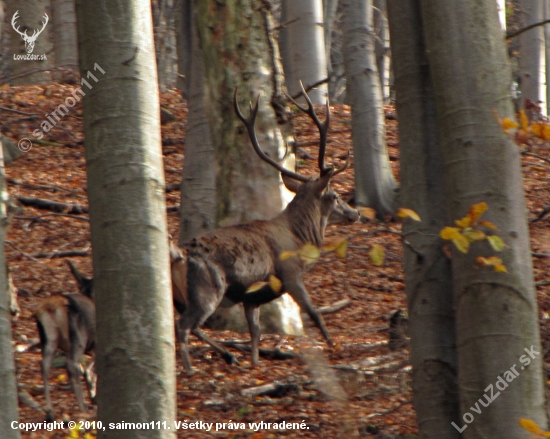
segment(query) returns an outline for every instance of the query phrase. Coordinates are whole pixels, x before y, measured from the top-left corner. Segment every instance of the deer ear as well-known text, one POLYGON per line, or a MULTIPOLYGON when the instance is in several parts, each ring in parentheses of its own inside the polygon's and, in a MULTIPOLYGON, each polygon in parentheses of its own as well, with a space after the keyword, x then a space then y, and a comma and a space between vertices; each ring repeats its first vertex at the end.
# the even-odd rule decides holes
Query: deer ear
POLYGON ((319 194, 321 194, 328 186, 330 182, 330 180, 334 172, 334 169, 331 169, 323 175, 320 176, 315 182, 315 191, 319 194))
POLYGON ((282 179, 283 183, 288 190, 296 194, 298 191, 302 184, 302 183, 284 174, 281 174, 282 179))

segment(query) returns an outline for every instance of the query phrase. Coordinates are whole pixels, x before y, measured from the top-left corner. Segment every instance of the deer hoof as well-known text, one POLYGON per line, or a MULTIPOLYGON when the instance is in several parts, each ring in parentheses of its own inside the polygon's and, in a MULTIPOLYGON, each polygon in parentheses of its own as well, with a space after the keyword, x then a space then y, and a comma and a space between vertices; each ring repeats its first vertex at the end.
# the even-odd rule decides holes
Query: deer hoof
POLYGON ((223 360, 224 359, 227 364, 231 365, 233 364, 238 365, 239 363, 236 357, 230 353, 225 353, 223 354, 222 355, 223 360))
POLYGON ((46 415, 45 422, 48 423, 54 422, 53 410, 46 410, 46 415))

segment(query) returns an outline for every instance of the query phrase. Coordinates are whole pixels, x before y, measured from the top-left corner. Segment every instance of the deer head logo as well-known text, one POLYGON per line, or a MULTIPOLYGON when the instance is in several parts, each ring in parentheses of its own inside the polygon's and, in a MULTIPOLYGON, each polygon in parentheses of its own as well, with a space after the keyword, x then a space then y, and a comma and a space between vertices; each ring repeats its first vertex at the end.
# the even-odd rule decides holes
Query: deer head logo
POLYGON ((28 54, 32 53, 34 49, 35 42, 38 37, 42 32, 46 26, 49 20, 49 18, 47 14, 44 15, 45 20, 42 24, 42 28, 38 31, 34 29, 32 36, 28 36, 26 30, 23 32, 19 31, 19 25, 16 29, 16 22, 19 17, 17 10, 12 18, 11 24, 15 31, 21 36, 25 43, 25 48, 28 54))

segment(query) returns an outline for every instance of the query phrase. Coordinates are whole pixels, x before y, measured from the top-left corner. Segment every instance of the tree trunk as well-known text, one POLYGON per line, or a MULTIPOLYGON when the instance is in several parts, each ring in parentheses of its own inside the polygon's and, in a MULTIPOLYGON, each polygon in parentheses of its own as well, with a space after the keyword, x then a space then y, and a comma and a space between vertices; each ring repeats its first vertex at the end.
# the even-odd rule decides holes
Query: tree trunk
MULTIPOLYGON (((528 99, 534 103, 542 102, 541 107, 544 113, 546 106, 546 93, 544 57, 543 32, 543 26, 538 26, 519 35, 520 53, 520 78, 521 100, 521 108, 524 108, 525 100, 528 99)), ((532 24, 542 21, 543 13, 542 0, 520 0, 520 17, 521 27, 525 27, 532 24)))
MULTIPOLYGON (((282 198, 286 190, 282 184, 278 172, 258 158, 251 145, 246 131, 232 109, 233 91, 238 86, 238 95, 241 108, 246 108, 243 102, 256 100, 258 91, 262 96, 256 125, 259 142, 263 149, 273 157, 283 156, 286 151, 285 144, 293 141, 286 101, 282 92, 284 82, 277 43, 274 39, 273 24, 268 2, 254 2, 250 0, 233 0, 222 6, 212 0, 198 2, 197 7, 197 20, 205 66, 205 77, 207 84, 206 110, 215 152, 216 211, 215 226, 231 225, 252 219, 270 219, 280 212, 287 201, 282 198)), ((282 333, 289 326, 282 324, 281 312, 291 313, 289 320, 300 320, 298 306, 292 301, 290 305, 282 298, 262 306, 261 322, 262 328, 277 326, 282 333)), ((242 328, 244 314, 238 309, 220 307, 206 325, 213 328, 242 328)), ((301 333, 301 323, 290 333, 301 333)), ((182 216, 182 230, 187 227, 182 216)), ((186 148, 186 161, 190 158, 186 148)), ((201 225, 212 227, 210 223, 201 225)), ((184 168, 190 165, 186 162, 184 168)))
POLYGON ((451 264, 449 259, 444 257, 439 232, 448 222, 445 210, 444 172, 438 134, 434 93, 425 51, 420 4, 415 0, 388 0, 387 5, 391 37, 391 46, 395 76, 396 102, 399 119, 401 178, 400 205, 413 209, 422 218, 421 222, 407 220, 403 223, 405 283, 408 304, 411 350, 413 398, 420 438, 460 438, 460 433, 450 424, 459 420, 455 322, 453 298, 451 264))
MULTIPOLYGON (((299 1, 289 0, 283 0, 284 15, 288 30, 288 49, 290 53, 290 63, 292 83, 286 83, 291 95, 296 95, 300 90, 299 80, 303 82, 306 87, 326 78, 327 74, 327 65, 324 40, 322 0, 303 0, 299 1)), ((327 84, 323 84, 308 92, 313 104, 325 104, 327 93, 327 84)))
POLYGON ((344 59, 346 74, 347 94, 352 113, 352 135, 354 151, 355 183, 356 189, 355 200, 358 205, 367 205, 375 209, 380 216, 393 213, 395 209, 395 190, 397 186, 390 168, 385 136, 385 122, 380 82, 377 71, 374 50, 372 0, 341 0, 343 14, 342 21, 344 36, 344 59))
POLYGON ((177 68, 176 38, 174 28, 174 16, 175 8, 173 0, 158 0, 151 3, 152 5, 154 24, 155 48, 157 67, 157 72, 159 83, 159 89, 162 91, 174 87, 176 80, 177 68))
MULTIPOLYGON (((158 88, 150 2, 137 0, 120 4, 116 7, 108 0, 89 1, 77 0, 77 10, 81 73, 83 78, 97 75, 98 81, 84 98, 84 125, 94 273, 94 291, 97 313, 97 340, 96 361, 98 376, 98 418, 105 422, 172 422, 176 419, 175 344, 163 171, 160 131, 158 88)), ((98 438, 175 438, 175 431, 162 429, 142 430, 112 430, 99 431, 98 438)))
POLYGON ((53 18, 52 20, 53 38, 55 50, 55 63, 56 67, 62 66, 76 71, 78 67, 78 57, 76 21, 75 0, 52 0, 52 12, 53 18))
POLYGON ((18 398, 14 359, 12 347, 12 337, 10 313, 10 303, 7 264, 5 254, 5 250, 4 246, 8 220, 7 215, 7 210, 8 194, 6 185, 2 152, 2 148, 0 147, 0 386, 0 393, 2 396, 0 399, 0 431, 2 431, 2 437, 8 439, 20 439, 20 430, 11 428, 12 421, 19 421, 18 404, 18 398))
POLYGON ((324 0, 323 3, 324 31, 325 53, 327 65, 327 71, 329 79, 329 82, 327 86, 331 102, 335 99, 330 93, 330 85, 333 80, 333 72, 331 54, 332 36, 338 5, 338 0, 324 0))
POLYGON ((52 79, 49 72, 43 71, 52 67, 52 46, 50 34, 54 24, 50 23, 43 27, 46 13, 51 21, 50 0, 35 0, 22 2, 18 0, 7 0, 6 5, 6 19, 11 23, 16 12, 18 12, 15 22, 15 28, 10 30, 10 52, 11 75, 14 79, 10 83, 14 85, 26 85, 47 83, 52 79), (32 40, 34 45, 25 43, 22 36, 15 31, 16 27, 21 34, 26 33, 29 38, 36 31, 43 31, 32 40))
POLYGON ((510 70, 494 0, 466 0, 459 2, 448 0, 422 0, 425 37, 436 100, 444 167, 448 217, 453 220, 462 218, 474 203, 487 202, 489 209, 482 219, 495 223, 499 234, 510 247, 499 253, 508 272, 501 273, 476 264, 477 257, 495 255, 487 242, 474 242, 466 255, 453 248, 452 259, 455 301, 460 404, 463 422, 458 425, 464 438, 494 437, 525 438, 531 437, 517 422, 522 417, 532 418, 544 428, 546 424, 542 370, 542 358, 540 346, 538 315, 533 278, 519 150, 512 140, 504 134, 495 118, 494 110, 503 117, 514 115, 510 98, 510 70), (499 398, 485 407, 486 398, 499 398), (522 358, 530 361, 528 368, 522 358))
POLYGON ((185 156, 182 174, 181 197, 181 208, 179 244, 182 245, 192 238, 216 227, 216 159, 209 126, 205 110, 206 90, 205 92, 203 53, 199 45, 198 35, 193 12, 193 0, 182 1, 183 7, 181 11, 184 15, 181 25, 189 28, 180 27, 179 31, 186 34, 186 38, 178 48, 184 59, 188 60, 185 64, 186 87, 185 94, 187 98, 188 108, 187 131, 185 141, 185 156))
POLYGON ((388 23, 386 9, 386 0, 373 0, 373 4, 374 8, 373 13, 373 17, 374 29, 376 37, 375 42, 375 51, 376 63, 382 89, 382 98, 384 103, 389 102, 390 94, 390 45, 388 23))

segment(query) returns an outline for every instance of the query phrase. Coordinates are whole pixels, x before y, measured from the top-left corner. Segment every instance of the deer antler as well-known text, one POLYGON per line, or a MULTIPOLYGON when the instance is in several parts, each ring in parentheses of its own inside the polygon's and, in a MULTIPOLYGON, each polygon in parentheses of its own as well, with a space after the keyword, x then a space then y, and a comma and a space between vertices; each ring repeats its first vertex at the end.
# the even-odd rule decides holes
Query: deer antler
POLYGON ((258 96, 257 101, 254 107, 250 103, 250 115, 248 119, 244 117, 239 108, 237 101, 237 94, 238 88, 235 88, 234 97, 234 108, 237 115, 247 128, 250 139, 254 148, 254 149, 261 159, 268 163, 275 168, 282 174, 299 181, 306 182, 310 181, 309 178, 287 169, 265 154, 259 145, 256 135, 254 126, 259 107, 260 96, 258 96))
POLYGON ((330 121, 330 110, 328 97, 326 101, 326 119, 324 123, 322 123, 315 112, 312 102, 304 88, 302 81, 300 81, 301 93, 304 97, 308 105, 307 108, 297 103, 286 91, 284 92, 288 99, 302 111, 310 116, 318 128, 320 135, 318 165, 321 177, 330 171, 334 171, 332 175, 337 175, 346 169, 349 164, 349 150, 347 156, 346 161, 343 166, 335 170, 331 167, 325 167, 325 160, 324 162, 327 140, 328 132, 330 121))

